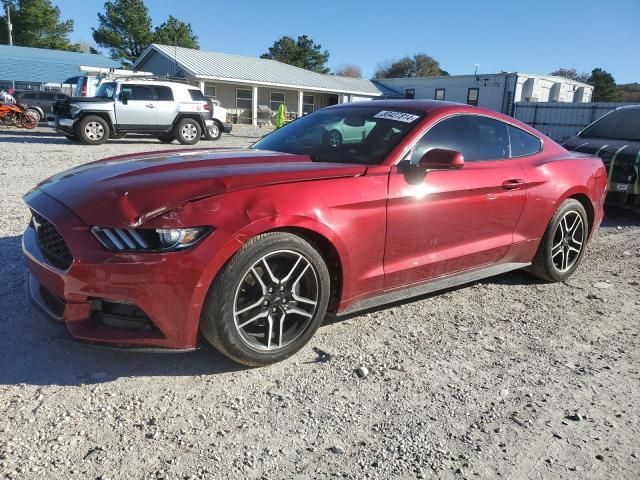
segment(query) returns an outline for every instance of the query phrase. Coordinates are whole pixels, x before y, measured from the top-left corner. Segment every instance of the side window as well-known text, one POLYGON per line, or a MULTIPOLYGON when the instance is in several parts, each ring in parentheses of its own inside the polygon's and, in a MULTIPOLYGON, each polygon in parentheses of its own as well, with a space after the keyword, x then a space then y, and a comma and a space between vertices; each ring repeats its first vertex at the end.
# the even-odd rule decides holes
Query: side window
POLYGON ((156 100, 161 101, 172 101, 174 100, 173 93, 170 87, 162 86, 156 86, 155 88, 156 96, 156 100))
POLYGON ((128 92, 130 100, 136 101, 147 101, 154 100, 153 88, 151 86, 139 85, 123 85, 121 92, 128 92))
POLYGON ((54 101, 55 97, 55 94, 51 93, 40 93, 40 99, 46 101, 54 101))
POLYGON ((518 128, 512 126, 508 126, 511 145, 511 157, 519 157, 537 154, 541 151, 542 147, 540 139, 518 128))
POLYGON ((207 100, 203 93, 200 90, 196 89, 189 89, 189 93, 192 100, 195 101, 199 101, 206 102, 207 100))
POLYGON ((443 120, 434 126, 418 141, 411 155, 411 163, 417 163, 425 153, 432 149, 437 148, 452 150, 462 153, 465 162, 506 159, 510 157, 508 132, 506 123, 486 117, 471 115, 458 115, 443 120))
POLYGON ((28 93, 23 95, 22 94, 22 99, 29 100, 33 100, 37 98, 37 93, 28 93))

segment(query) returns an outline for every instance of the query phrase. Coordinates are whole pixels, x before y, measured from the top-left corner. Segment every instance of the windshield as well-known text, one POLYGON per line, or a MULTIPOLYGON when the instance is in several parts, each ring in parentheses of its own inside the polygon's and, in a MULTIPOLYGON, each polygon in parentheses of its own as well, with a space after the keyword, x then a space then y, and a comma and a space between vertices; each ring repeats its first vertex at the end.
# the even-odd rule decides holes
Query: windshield
POLYGON ((114 98, 115 93, 116 89, 116 83, 102 83, 97 90, 95 96, 97 97, 114 98))
POLYGON ((592 137, 623 140, 640 141, 640 109, 635 108, 633 109, 623 109, 614 111, 598 120, 590 127, 584 130, 579 137, 592 137))
POLYGON ((424 112, 403 108, 388 108, 364 106, 350 106, 348 107, 324 109, 298 119, 273 132, 253 145, 252 149, 276 151, 287 153, 309 155, 313 161, 379 165, 392 150, 419 122, 424 116, 424 112))

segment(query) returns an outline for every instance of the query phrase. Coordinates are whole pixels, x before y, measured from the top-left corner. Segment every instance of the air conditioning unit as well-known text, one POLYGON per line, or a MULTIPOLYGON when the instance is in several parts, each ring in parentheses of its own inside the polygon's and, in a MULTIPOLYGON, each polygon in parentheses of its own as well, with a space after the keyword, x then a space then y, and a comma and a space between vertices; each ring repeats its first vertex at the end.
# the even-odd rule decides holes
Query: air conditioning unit
POLYGON ((525 97, 525 101, 528 102, 538 102, 538 97, 525 97))

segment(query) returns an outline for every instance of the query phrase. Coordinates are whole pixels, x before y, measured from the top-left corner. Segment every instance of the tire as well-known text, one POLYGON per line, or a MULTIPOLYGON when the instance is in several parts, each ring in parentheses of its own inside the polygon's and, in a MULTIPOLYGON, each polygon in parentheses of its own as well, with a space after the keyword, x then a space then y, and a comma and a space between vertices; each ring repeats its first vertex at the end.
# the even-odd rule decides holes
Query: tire
POLYGON ((41 122, 42 116, 39 111, 35 109, 30 108, 25 112, 31 115, 36 119, 39 124, 40 120, 41 122))
POLYGON ((571 198, 564 201, 557 210, 547 228, 531 265, 526 270, 531 276, 550 282, 558 282, 563 281, 570 277, 577 268, 582 260, 586 247, 589 230, 588 218, 584 206, 578 201, 571 198))
POLYGON ((163 135, 157 136, 158 140, 163 143, 168 144, 172 143, 175 139, 175 136, 172 134, 166 134, 168 135, 163 135))
POLYGON ((335 129, 325 133, 324 138, 323 138, 325 145, 329 146, 333 148, 336 148, 342 145, 343 139, 341 132, 335 129))
POLYGON ((174 135, 180 144, 187 145, 194 145, 200 140, 202 133, 200 125, 196 120, 189 118, 184 118, 178 122, 174 130, 174 135))
POLYGON ((223 126, 216 120, 214 120, 214 125, 205 129, 204 133, 204 137, 208 140, 216 141, 220 139, 222 135, 223 126))
POLYGON ((23 128, 28 129, 33 129, 37 127, 38 123, 35 116, 31 115, 30 113, 26 113, 21 116, 20 120, 20 124, 23 128))
POLYGON ((109 138, 110 132, 108 123, 101 117, 93 115, 88 115, 80 120, 76 128, 76 133, 81 142, 88 145, 99 145, 105 143, 109 138))
POLYGON ((205 301, 200 326, 204 338, 216 349, 236 362, 249 366, 263 366, 284 360, 298 351, 309 341, 324 319, 330 296, 330 277, 325 261, 315 248, 298 236, 283 232, 270 232, 254 238, 232 257, 215 279, 205 301), (268 270, 264 267, 263 260, 267 260, 268 270), (268 332, 270 319, 272 324, 272 331, 268 332), (272 278, 283 281, 278 284, 272 278), (302 310, 304 314, 296 313, 302 310))

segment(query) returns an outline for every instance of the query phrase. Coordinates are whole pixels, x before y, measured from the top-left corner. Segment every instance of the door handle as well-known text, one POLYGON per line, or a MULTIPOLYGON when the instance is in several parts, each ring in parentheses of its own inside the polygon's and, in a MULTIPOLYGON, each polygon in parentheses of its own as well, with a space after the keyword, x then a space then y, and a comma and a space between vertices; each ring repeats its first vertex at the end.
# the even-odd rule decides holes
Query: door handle
POLYGON ((508 179, 510 180, 505 180, 502 184, 502 188, 506 190, 513 190, 518 189, 524 186, 524 181, 521 179, 508 179))
POLYGON ((153 104, 147 104, 146 107, 152 109, 156 108, 157 107, 153 104))

